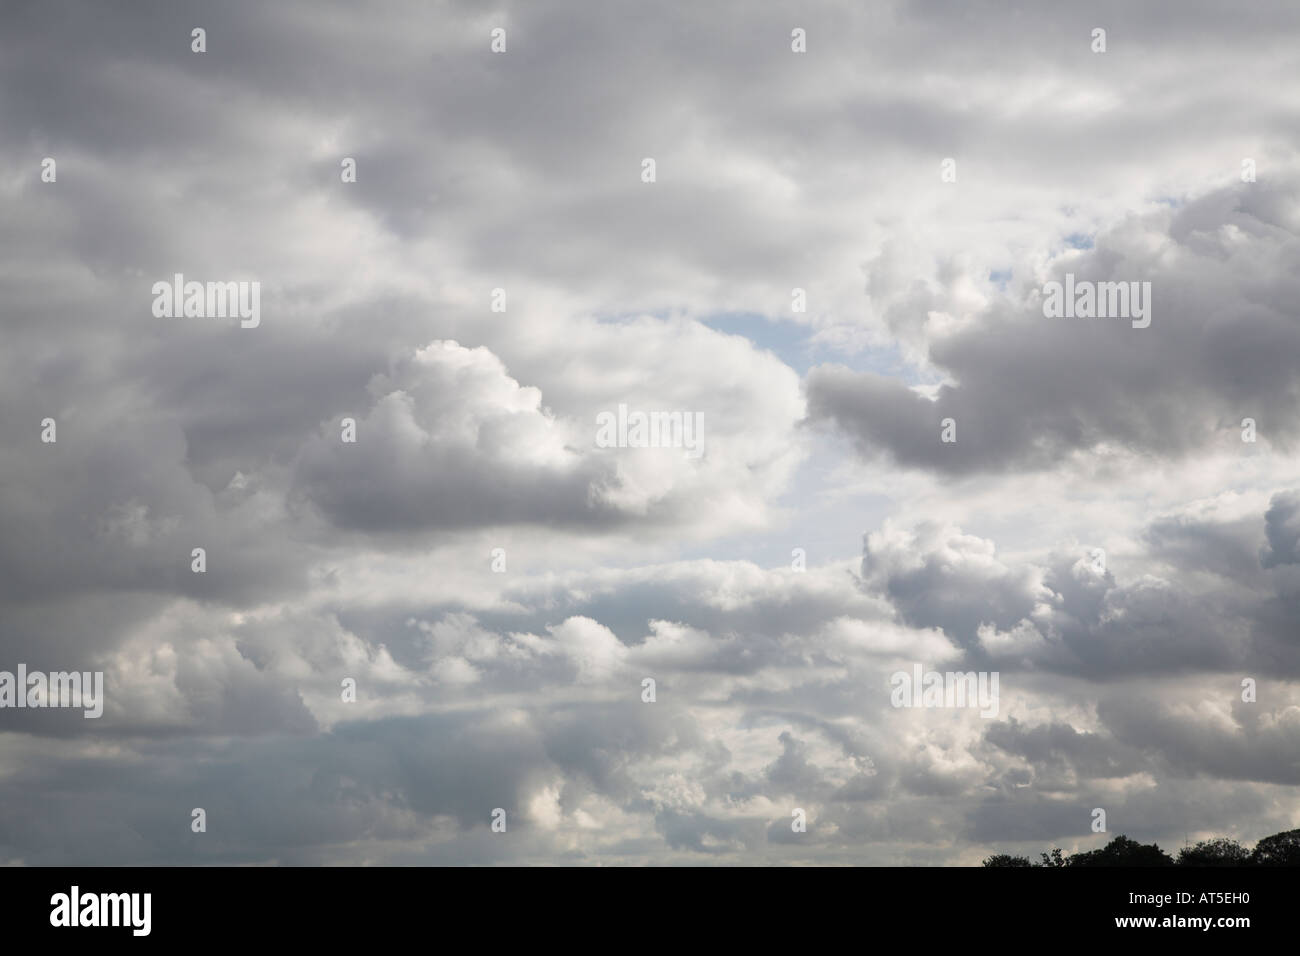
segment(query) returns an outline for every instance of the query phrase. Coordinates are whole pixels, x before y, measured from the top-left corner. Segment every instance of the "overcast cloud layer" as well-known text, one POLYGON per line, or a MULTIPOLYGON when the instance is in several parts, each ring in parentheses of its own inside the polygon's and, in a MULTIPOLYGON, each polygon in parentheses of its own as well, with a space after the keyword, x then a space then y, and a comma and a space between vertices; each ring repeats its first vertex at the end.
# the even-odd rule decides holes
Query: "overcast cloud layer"
POLYGON ((0 21, 0 670, 103 670, 105 711, 0 709, 0 864, 761 863, 973 864, 992 852, 1093 849, 1118 832, 1169 848, 1212 834, 1253 841, 1300 824, 1300 50, 1297 4, 940 2, 478 3, 84 3, 9 1, 0 21), (999 674, 999 712, 893 707, 890 675, 913 667, 999 674), (154 316, 152 285, 179 272, 192 281, 260 281, 262 321, 154 316), (1043 288, 1076 280, 1151 283, 1152 319, 1045 317, 1043 288), (700 452, 598 442, 598 417, 620 408, 701 416, 700 452))

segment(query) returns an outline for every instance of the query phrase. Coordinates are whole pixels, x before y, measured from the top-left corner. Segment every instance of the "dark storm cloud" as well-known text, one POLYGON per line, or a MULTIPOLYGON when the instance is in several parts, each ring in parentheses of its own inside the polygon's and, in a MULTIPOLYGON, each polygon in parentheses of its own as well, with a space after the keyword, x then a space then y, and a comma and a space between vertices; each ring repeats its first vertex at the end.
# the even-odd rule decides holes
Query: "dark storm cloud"
POLYGON ((1266 534, 1268 546, 1263 555, 1263 566, 1267 568, 1300 564, 1300 491, 1275 495, 1265 516, 1266 534))
POLYGON ((1139 754, 1098 734, 1081 733, 1068 724, 1049 724, 1027 729, 1012 717, 1008 721, 995 723, 984 736, 987 741, 1005 751, 1017 755, 1033 766, 1038 774, 1056 774, 1065 769, 1091 779, 1129 776, 1143 767, 1139 754))
POLYGON ((1300 433, 1300 418, 1292 414, 1300 394, 1300 370, 1290 358, 1300 353, 1300 325, 1295 308, 1300 298, 1300 220, 1293 182, 1283 186, 1244 185, 1225 188, 1173 212, 1130 221, 1098 239, 1094 250, 1053 267, 1051 279, 1062 282, 1067 270, 1083 281, 1151 282, 1152 320, 1149 328, 1134 328, 1127 318, 1046 318, 1036 295, 1023 308, 1001 301, 962 330, 934 341, 929 358, 954 379, 929 400, 893 378, 831 366, 816 367, 807 378, 810 419, 832 422, 844 430, 864 454, 888 453, 901 465, 952 475, 1049 468, 1071 454, 1115 445, 1141 456, 1182 457, 1239 434, 1243 418, 1256 420, 1262 441, 1288 451, 1300 433), (955 441, 942 441, 942 421, 955 421, 955 441))

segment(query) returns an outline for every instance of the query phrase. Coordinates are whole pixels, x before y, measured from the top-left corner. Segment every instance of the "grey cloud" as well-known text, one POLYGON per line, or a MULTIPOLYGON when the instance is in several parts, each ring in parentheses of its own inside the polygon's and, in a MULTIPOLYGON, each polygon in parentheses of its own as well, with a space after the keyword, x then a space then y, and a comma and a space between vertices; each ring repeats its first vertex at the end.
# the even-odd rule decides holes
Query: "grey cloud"
POLYGON ((1127 319, 1044 318, 1038 296, 1021 305, 1001 300, 961 330, 931 341, 929 359, 955 381, 940 387, 933 401, 887 376, 820 365, 808 375, 809 417, 841 427, 864 454, 888 453, 901 465, 950 475, 1049 468, 1073 454, 1115 445, 1135 455, 1181 458, 1238 435, 1242 418, 1257 419, 1263 440, 1283 452, 1291 448, 1297 435, 1295 419, 1278 411, 1295 406, 1300 378, 1289 356, 1300 350, 1294 314, 1297 228, 1294 182, 1226 187, 1177 210, 1128 221, 1099 237, 1093 250, 1052 268, 1051 278, 1061 282, 1066 271, 1086 281, 1151 282, 1153 319, 1150 328, 1135 329, 1127 319), (941 440, 941 420, 956 421, 956 442, 941 440))
POLYGON ((65 711, 3 711, 0 738, 0 860, 27 864, 977 862, 984 844, 1087 843, 1087 810, 1104 802, 1127 833, 1165 841, 1186 826, 1253 838, 1293 823, 1300 498, 1290 489, 1300 394, 1293 85, 1295 4, 1099 3, 1084 14, 1015 0, 755 8, 753 4, 380 3, 98 3, 13 1, 0 34, 0 302, 0 667, 105 669, 110 699, 99 722, 65 711), (703 412, 709 453, 696 463, 592 448, 591 419, 620 401, 703 412), (1002 672, 1001 720, 890 708, 888 672, 907 660, 1002 672), (1032 288, 1066 272, 1154 282, 1153 326, 1042 319, 1032 288), (150 284, 179 271, 196 280, 248 278, 263 282, 262 326, 152 317, 150 284), (1196 490, 1139 484, 1112 510, 1117 465, 1168 467, 1196 490), (816 536, 822 552, 805 573, 752 562, 816 536), (1094 574, 1066 542, 1070 534, 1116 543, 1112 569, 1094 574), (800 377, 777 356, 815 347, 837 359, 800 377), (1259 183, 1228 186, 1245 151, 1259 159, 1259 183), (998 523, 1021 506, 1018 548, 1005 547, 998 523), (1012 501, 1024 472, 1041 472, 1040 498, 1012 501), (754 340, 709 328, 760 315, 754 340), (1261 678, 1258 706, 1236 703, 1242 675, 1261 678), (488 27, 509 26, 509 54, 488 52, 488 27), (509 545, 510 573, 488 570, 497 538, 509 545), (509 841, 487 830, 493 807, 509 811, 509 841), (1104 58, 1086 49, 1096 22, 1110 30, 1104 58), (419 350, 453 340, 461 346, 423 365, 419 350), (358 419, 358 445, 339 442, 341 417, 358 419), (191 807, 209 810, 209 833, 189 832, 191 807), (808 29, 809 53, 789 52, 792 26, 808 29), (958 159, 959 183, 937 181, 944 156, 958 159), (358 183, 339 182, 341 157, 358 159, 358 183), (957 445, 939 442, 940 418, 957 419, 957 445), (637 179, 643 156, 660 163, 653 187, 637 179), (189 52, 193 26, 207 28, 209 53, 189 52), (58 419, 58 444, 38 441, 43 417, 58 419), (509 313, 487 310, 496 286, 509 289, 509 313), (792 807, 809 810, 810 832, 790 831, 792 807), (59 161, 57 185, 38 179, 45 155, 59 161), (908 386, 946 377, 933 402, 908 386), (1243 417, 1257 419, 1259 443, 1238 440, 1243 417), (790 312, 794 286, 808 290, 809 313, 790 312), (358 680, 358 702, 339 699, 343 676, 358 680), (190 549, 202 546, 209 571, 190 573, 190 549), (643 704, 639 681, 653 675, 660 697, 643 704))
POLYGON ((1268 546, 1262 558, 1264 568, 1269 568, 1300 563, 1300 492, 1288 492, 1274 497, 1264 517, 1268 546))

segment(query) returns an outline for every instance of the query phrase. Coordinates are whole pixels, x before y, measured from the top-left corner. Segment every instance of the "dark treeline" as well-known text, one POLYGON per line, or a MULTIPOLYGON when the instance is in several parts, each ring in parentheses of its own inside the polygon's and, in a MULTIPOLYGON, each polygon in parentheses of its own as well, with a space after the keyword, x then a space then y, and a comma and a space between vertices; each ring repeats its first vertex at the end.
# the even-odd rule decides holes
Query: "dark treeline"
POLYGON ((1248 850, 1235 840, 1220 837, 1181 848, 1176 859, 1153 844, 1145 845, 1121 835, 1102 848, 1066 856, 1060 848, 1053 848, 1051 853, 1040 853, 1038 862, 1032 862, 1028 857, 999 854, 983 859, 984 867, 1018 867, 1115 866, 1138 867, 1173 866, 1208 867, 1279 866, 1300 866, 1300 828, 1278 833, 1260 840, 1253 850, 1248 850))

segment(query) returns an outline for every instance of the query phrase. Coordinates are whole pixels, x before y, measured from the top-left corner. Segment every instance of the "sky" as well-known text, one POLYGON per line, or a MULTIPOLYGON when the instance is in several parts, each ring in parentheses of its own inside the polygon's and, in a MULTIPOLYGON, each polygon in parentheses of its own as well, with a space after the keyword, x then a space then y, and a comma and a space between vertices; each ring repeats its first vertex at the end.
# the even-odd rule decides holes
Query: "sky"
POLYGON ((1215 835, 1253 842, 1300 824, 1300 51, 1296 3, 799 2, 374 2, 9 2, 0 27, 0 670, 103 672, 104 710, 0 707, 0 862, 11 864, 574 865, 976 865, 990 853, 1094 850, 1119 833, 1169 849, 1215 835), (968 706, 897 706, 896 677, 914 669, 997 676, 996 714, 968 706), (155 285, 178 274, 198 283, 258 282, 259 316, 159 314, 155 285), (1067 279, 1147 288, 1150 320, 1046 315, 1047 289, 1067 279), (699 421, 696 445, 602 440, 598 423, 621 409, 699 421))

